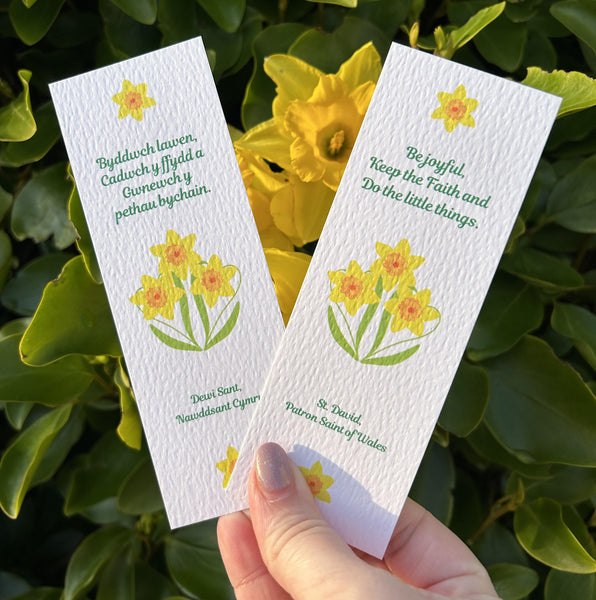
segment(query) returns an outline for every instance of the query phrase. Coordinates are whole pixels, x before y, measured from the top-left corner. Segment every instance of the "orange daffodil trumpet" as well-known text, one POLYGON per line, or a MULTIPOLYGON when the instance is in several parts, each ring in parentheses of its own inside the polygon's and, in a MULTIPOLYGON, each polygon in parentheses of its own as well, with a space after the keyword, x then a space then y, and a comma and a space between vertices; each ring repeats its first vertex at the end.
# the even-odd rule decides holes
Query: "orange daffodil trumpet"
POLYGON ((150 252, 157 257, 161 258, 158 268, 159 272, 163 274, 169 275, 173 273, 180 279, 187 279, 189 267, 200 264, 201 258, 193 249, 195 242, 196 234, 191 234, 182 239, 174 230, 169 230, 166 235, 166 243, 157 245, 150 247, 150 252))
POLYGON ((120 105, 118 116, 119 119, 123 119, 129 115, 134 119, 141 122, 143 118, 143 109, 149 108, 156 105, 155 100, 147 96, 147 83, 141 83, 136 86, 128 80, 124 79, 122 85, 122 91, 114 95, 111 100, 120 105))
POLYGON ((317 461, 309 468, 298 466, 308 485, 313 497, 327 503, 331 503, 331 496, 327 490, 333 485, 334 480, 331 476, 325 475, 320 461, 317 461))
POLYGON ((455 129, 458 124, 473 128, 475 127, 475 121, 471 114, 479 105, 478 100, 466 97, 467 92, 463 85, 459 85, 453 93, 441 92, 438 93, 438 99, 441 105, 432 113, 431 118, 444 120, 445 129, 450 133, 455 129))
POLYGON ((440 324, 440 313, 438 309, 430 305, 431 293, 429 289, 417 291, 415 271, 425 262, 424 257, 411 254, 409 240, 403 239, 394 246, 378 242, 375 247, 378 257, 365 272, 356 261, 351 261, 347 269, 327 272, 332 289, 328 299, 332 302, 327 311, 329 329, 334 340, 347 354, 361 363, 386 366, 395 365, 409 358, 421 347, 418 341, 434 332, 440 324), (400 334, 404 329, 416 337, 402 336, 386 340, 388 330, 400 334), (405 349, 399 348, 403 344, 410 346, 405 349), (432 322, 432 327, 426 327, 427 322, 432 322))
POLYGON ((136 292, 130 299, 132 303, 138 306, 142 306, 142 310, 145 320, 151 320, 159 315, 170 320, 174 318, 174 307, 184 294, 184 291, 174 286, 171 278, 166 276, 160 276, 156 279, 144 274, 141 278, 143 289, 136 292))
POLYGON ((191 267, 191 270, 195 279, 190 288, 190 292, 195 295, 204 295, 205 301, 209 307, 213 307, 219 298, 233 296, 235 292, 230 282, 238 270, 235 266, 223 266, 221 260, 217 255, 212 255, 207 265, 199 265, 191 267))

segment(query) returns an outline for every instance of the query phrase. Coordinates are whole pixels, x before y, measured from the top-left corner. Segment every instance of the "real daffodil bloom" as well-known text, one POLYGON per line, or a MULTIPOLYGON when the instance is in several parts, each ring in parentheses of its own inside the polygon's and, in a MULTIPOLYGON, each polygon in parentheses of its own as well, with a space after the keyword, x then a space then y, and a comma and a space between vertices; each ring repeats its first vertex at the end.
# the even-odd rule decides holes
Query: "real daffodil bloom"
POLYGON ((141 278, 143 289, 136 292, 130 299, 132 303, 142 307, 143 315, 146 320, 153 320, 158 314, 169 320, 174 319, 174 306, 181 298, 185 294, 184 290, 174 286, 171 278, 163 275, 156 279, 144 274, 141 278))
POLYGON ((219 298, 233 296, 235 292, 230 283, 230 281, 238 270, 235 266, 223 266, 220 258, 216 255, 212 255, 207 265, 196 265, 191 267, 191 272, 195 279, 191 285, 190 292, 194 295, 203 295, 208 306, 213 307, 219 298))
POLYGON ((194 233, 182 238, 179 234, 172 230, 168 230, 165 244, 160 244, 150 247, 151 253, 161 259, 158 268, 159 272, 169 276, 172 272, 180 279, 187 279, 189 267, 197 265, 201 262, 201 257, 193 249, 196 237, 194 233))
MULTIPOLYGON (((410 246, 407 239, 403 239, 393 248, 386 244, 379 242, 376 243, 376 250, 379 257, 371 266, 371 271, 375 277, 375 281, 382 276, 383 288, 386 292, 397 286, 398 282, 417 268, 425 261, 424 257, 411 255, 410 246)), ((414 279, 410 285, 415 285, 414 279)))
POLYGON ((346 271, 332 271, 328 272, 328 277, 335 286, 332 290, 329 299, 333 302, 340 303, 344 303, 347 311, 350 315, 354 316, 360 307, 366 304, 371 304, 381 301, 374 289, 376 281, 372 273, 364 273, 359 265, 356 261, 351 261, 346 271))
POLYGON ((122 85, 122 91, 113 96, 112 100, 120 106, 118 118, 122 119, 129 115, 137 121, 143 120, 143 109, 154 106, 156 103, 154 99, 147 96, 147 83, 141 83, 135 86, 128 80, 124 79, 122 85))
POLYGON ((424 323, 436 319, 440 316, 439 311, 429 305, 431 298, 431 293, 429 289, 425 289, 416 293, 407 285, 409 282, 400 283, 397 297, 387 301, 384 306, 386 310, 394 316, 391 322, 391 328, 392 332, 400 331, 406 328, 416 336, 421 336, 424 331, 424 323))
POLYGON ((224 473, 223 484, 223 488, 226 488, 228 484, 236 464, 239 454, 239 453, 233 446, 228 446, 227 451, 227 458, 221 461, 216 464, 216 468, 220 471, 224 473))
POLYGON ((331 503, 331 497, 327 489, 333 485, 334 479, 330 476, 324 474, 321 463, 322 462, 318 461, 313 464, 311 468, 299 467, 299 468, 307 483, 313 496, 318 499, 327 503, 331 503))
POLYGON ((445 128, 448 132, 452 132, 456 127, 459 124, 469 127, 475 127, 475 121, 471 114, 479 105, 478 100, 466 97, 466 90, 463 85, 459 85, 453 93, 441 92, 438 93, 438 99, 441 105, 432 113, 431 118, 436 119, 443 119, 445 128))

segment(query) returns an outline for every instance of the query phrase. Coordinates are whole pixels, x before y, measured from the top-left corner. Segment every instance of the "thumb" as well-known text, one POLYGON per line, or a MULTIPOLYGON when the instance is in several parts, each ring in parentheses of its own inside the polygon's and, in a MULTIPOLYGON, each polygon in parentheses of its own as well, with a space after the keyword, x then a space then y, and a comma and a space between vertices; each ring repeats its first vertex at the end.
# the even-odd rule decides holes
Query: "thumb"
POLYGON ((308 486, 298 469, 279 445, 268 442, 259 448, 249 483, 249 498, 251 519, 263 560, 269 571, 282 587, 296 600, 324 598, 328 600, 344 597, 346 581, 358 581, 357 573, 362 571, 360 579, 366 580, 364 571, 369 568, 361 562, 341 538, 326 522, 318 509, 308 486))

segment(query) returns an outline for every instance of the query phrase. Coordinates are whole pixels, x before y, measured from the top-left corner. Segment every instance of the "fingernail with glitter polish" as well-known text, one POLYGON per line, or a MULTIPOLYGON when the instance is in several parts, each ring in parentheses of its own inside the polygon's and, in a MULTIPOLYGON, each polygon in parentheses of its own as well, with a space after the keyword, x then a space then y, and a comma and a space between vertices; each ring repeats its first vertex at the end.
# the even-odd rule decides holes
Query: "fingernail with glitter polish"
POLYGON ((294 482, 294 477, 291 462, 285 451, 278 444, 272 443, 266 443, 259 448, 256 454, 256 473, 259 486, 264 492, 269 494, 279 492, 291 486, 294 482))

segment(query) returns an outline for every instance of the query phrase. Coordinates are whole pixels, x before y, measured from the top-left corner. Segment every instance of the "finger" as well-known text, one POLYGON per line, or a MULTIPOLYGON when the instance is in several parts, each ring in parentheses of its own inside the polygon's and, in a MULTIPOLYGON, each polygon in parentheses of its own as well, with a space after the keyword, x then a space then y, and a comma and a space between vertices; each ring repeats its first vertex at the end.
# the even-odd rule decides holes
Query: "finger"
POLYGON ((233 587, 238 600, 291 600, 290 596, 280 587, 270 574, 262 559, 250 519, 243 512, 221 516, 218 522, 217 533, 220 550, 228 576, 233 587))
POLYGON ((466 597, 485 594, 487 598, 497 597, 489 577, 485 569, 471 551, 458 537, 427 511, 411 499, 407 499, 387 549, 384 559, 387 568, 399 578, 410 585, 450 597, 466 597))

